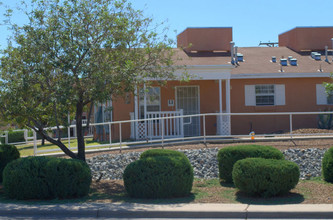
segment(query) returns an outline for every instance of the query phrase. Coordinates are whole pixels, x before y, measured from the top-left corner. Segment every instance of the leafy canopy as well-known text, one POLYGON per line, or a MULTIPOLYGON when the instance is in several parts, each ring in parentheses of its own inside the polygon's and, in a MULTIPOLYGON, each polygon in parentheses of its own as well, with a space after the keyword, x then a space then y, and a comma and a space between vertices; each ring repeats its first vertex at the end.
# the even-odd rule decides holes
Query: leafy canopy
POLYGON ((124 0, 33 0, 31 4, 21 11, 28 17, 29 22, 22 26, 8 23, 12 31, 12 36, 6 48, 2 51, 0 71, 0 110, 3 116, 21 126, 27 126, 34 129, 48 140, 56 144, 70 156, 75 157, 65 146, 60 144, 61 140, 56 140, 49 137, 45 131, 45 127, 56 126, 61 131, 59 126, 68 124, 68 111, 76 119, 78 130, 79 155, 84 148, 82 121, 82 113, 95 103, 110 99, 111 95, 116 96, 133 91, 136 85, 141 84, 146 78, 160 80, 173 78, 174 67, 173 62, 172 42, 166 38, 158 35, 151 19, 143 16, 142 11, 136 10, 124 0))

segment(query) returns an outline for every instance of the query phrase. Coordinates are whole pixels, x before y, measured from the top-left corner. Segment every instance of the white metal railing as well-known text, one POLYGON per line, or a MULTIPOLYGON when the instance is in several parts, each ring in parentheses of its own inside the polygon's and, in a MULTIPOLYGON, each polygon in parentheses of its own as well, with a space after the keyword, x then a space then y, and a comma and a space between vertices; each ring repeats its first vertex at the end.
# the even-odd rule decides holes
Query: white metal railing
MULTIPOLYGON (((177 118, 176 116, 183 116, 183 110, 179 110, 177 111, 151 111, 146 113, 146 119, 154 119, 152 120, 144 120, 139 122, 133 121, 131 124, 131 138, 137 140, 142 140, 151 139, 149 140, 160 138, 175 138, 184 136, 183 124, 184 124, 182 117, 177 118), (164 118, 164 120, 159 120, 160 118, 164 118)), ((134 113, 130 113, 131 120, 134 120, 134 113)))
MULTIPOLYGON (((218 122, 217 118, 227 116, 232 119, 232 116, 288 116, 289 126, 289 132, 282 134, 274 134, 270 133, 266 134, 256 134, 256 137, 282 137, 293 138, 297 136, 324 135, 328 136, 329 138, 333 137, 333 133, 307 134, 294 134, 293 131, 294 116, 301 115, 316 115, 325 114, 323 115, 333 114, 333 112, 271 112, 269 113, 212 113, 189 115, 168 116, 156 118, 150 118, 134 120, 116 121, 112 122, 96 123, 91 124, 92 128, 96 128, 98 126, 108 127, 108 139, 106 142, 95 145, 86 146, 87 149, 101 147, 119 147, 120 151, 124 145, 130 146, 139 144, 144 145, 158 144, 164 146, 165 142, 180 143, 184 141, 198 141, 206 143, 207 141, 212 139, 217 140, 221 140, 227 138, 239 138, 250 139, 249 134, 241 135, 207 135, 207 117, 216 117, 214 121, 218 122), (200 136, 190 137, 169 137, 163 132, 166 127, 166 121, 179 119, 184 120, 184 118, 191 118, 194 117, 199 117, 202 122, 202 128, 200 136), (131 123, 141 123, 152 124, 158 120, 161 125, 160 129, 162 132, 159 139, 150 139, 130 141, 131 140, 125 140, 126 133, 131 126, 131 123)), ((34 147, 34 154, 54 152, 55 151, 59 151, 59 149, 39 150, 34 147)), ((36 135, 33 135, 33 140, 36 146, 36 135)), ((76 127, 75 125, 71 125, 68 129, 76 127)), ((48 128, 49 130, 56 129, 56 127, 48 128)), ((69 143, 71 138, 69 135, 68 139, 69 143)), ((66 127, 60 126, 61 129, 66 127)), ((170 125, 168 130, 170 132, 170 125)))
POLYGON ((183 110, 178 110, 180 111, 173 111, 151 112, 147 112, 146 114, 146 118, 148 119, 161 118, 165 118, 162 120, 151 120, 145 121, 145 128, 147 136, 147 138, 151 139, 162 138, 173 138, 182 137, 184 136, 183 123, 183 118, 181 117, 177 118, 174 116, 182 116, 183 114, 183 110))

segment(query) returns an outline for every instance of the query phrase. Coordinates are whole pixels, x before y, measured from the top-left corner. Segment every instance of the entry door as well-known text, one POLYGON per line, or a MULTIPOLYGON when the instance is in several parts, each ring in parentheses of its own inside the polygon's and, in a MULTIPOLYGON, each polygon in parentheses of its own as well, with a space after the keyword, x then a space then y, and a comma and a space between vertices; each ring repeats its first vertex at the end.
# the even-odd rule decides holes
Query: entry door
MULTIPOLYGON (((183 87, 176 87, 176 109, 180 110, 181 109, 183 110, 183 114, 186 115, 200 114, 199 103, 199 87, 197 86, 185 86, 183 87)), ((200 134, 200 117, 196 116, 198 117, 184 118, 184 136, 199 136, 200 134)))

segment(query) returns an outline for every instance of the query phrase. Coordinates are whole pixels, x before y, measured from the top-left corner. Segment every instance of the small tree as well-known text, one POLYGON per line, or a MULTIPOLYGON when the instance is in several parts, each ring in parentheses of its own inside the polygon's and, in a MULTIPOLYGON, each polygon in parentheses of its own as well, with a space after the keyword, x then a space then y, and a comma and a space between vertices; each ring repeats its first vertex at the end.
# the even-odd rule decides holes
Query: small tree
POLYGON ((29 20, 28 24, 21 26, 14 24, 10 24, 13 34, 6 49, 2 50, 0 80, 0 111, 5 118, 21 126, 26 126, 33 129, 48 141, 60 147, 62 151, 70 157, 85 160, 84 128, 82 124, 82 117, 85 107, 88 112, 88 128, 93 105, 99 102, 104 102, 112 96, 118 96, 134 90, 135 86, 143 82, 145 78, 162 79, 173 78, 174 69, 171 46, 172 42, 165 37, 161 37, 156 34, 156 28, 152 28, 152 20, 143 16, 141 11, 136 10, 124 0, 33 0, 29 10, 23 10, 29 20), (59 134, 61 134, 61 125, 68 126, 68 115, 69 111, 75 116, 77 131, 78 153, 74 153, 63 144, 59 135, 56 139, 49 136, 45 129, 51 126, 56 126, 59 134))

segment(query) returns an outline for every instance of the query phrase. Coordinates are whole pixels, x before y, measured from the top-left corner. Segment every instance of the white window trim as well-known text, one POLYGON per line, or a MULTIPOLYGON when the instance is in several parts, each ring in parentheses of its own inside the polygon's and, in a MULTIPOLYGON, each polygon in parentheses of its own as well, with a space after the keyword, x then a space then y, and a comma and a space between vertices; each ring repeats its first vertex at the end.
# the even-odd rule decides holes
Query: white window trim
POLYGON ((254 106, 258 107, 277 106, 285 105, 285 85, 283 84, 257 84, 255 85, 246 85, 244 86, 245 98, 245 106, 254 106), (274 105, 257 105, 256 101, 256 97, 255 88, 258 85, 274 85, 274 105))

